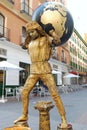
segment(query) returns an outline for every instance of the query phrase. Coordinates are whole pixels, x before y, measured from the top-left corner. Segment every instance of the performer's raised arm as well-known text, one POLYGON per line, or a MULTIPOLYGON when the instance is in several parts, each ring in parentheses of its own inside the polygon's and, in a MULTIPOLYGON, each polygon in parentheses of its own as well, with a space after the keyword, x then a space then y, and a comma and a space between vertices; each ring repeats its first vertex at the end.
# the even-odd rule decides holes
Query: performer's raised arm
POLYGON ((53 26, 51 25, 53 24, 48 23, 50 24, 46 24, 44 28, 45 31, 49 36, 53 38, 52 43, 53 44, 57 45, 56 44, 58 45, 59 42, 60 44, 60 38, 59 37, 55 32, 55 30, 53 26))

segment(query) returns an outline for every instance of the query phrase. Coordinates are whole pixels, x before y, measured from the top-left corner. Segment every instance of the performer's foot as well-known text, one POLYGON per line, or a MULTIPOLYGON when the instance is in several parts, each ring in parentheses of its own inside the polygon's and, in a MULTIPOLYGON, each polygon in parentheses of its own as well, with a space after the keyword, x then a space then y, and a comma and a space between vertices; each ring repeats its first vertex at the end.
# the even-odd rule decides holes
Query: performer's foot
POLYGON ((61 118, 62 122, 60 126, 60 128, 67 128, 68 126, 65 116, 62 116, 61 118))
POLYGON ((19 122, 24 122, 28 120, 28 116, 27 115, 24 115, 20 116, 16 121, 15 119, 14 124, 18 123, 19 122))
POLYGON ((68 127, 67 123, 62 123, 58 126, 61 128, 67 128, 68 127))

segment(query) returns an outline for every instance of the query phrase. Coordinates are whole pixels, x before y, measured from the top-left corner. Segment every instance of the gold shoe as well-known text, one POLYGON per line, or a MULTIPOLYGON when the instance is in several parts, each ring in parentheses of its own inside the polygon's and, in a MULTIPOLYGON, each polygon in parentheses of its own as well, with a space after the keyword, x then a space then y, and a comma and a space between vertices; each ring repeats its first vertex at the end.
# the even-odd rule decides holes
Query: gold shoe
POLYGON ((72 127, 72 125, 70 124, 59 124, 58 129, 59 130, 73 130, 72 127))
POLYGON ((65 123, 61 123, 59 127, 62 128, 67 128, 68 126, 69 125, 65 123))
POLYGON ((28 116, 26 115, 22 115, 22 116, 18 118, 18 119, 14 121, 14 125, 15 124, 19 122, 26 122, 28 120, 28 116))

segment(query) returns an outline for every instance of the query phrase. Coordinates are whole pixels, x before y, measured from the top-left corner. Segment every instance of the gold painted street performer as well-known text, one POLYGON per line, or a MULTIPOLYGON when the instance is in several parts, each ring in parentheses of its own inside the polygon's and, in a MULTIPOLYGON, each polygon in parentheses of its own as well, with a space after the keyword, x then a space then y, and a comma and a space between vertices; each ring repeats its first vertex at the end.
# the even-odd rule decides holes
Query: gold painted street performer
POLYGON ((29 95, 31 91, 34 87, 38 80, 40 79, 45 83, 49 90, 50 94, 54 101, 61 117, 61 128, 66 128, 67 126, 66 115, 64 107, 61 99, 57 90, 57 89, 51 70, 52 72, 50 64, 48 62, 49 58, 50 60, 52 48, 53 44, 60 42, 60 40, 56 34, 55 33, 53 29, 51 28, 49 32, 49 35, 46 33, 44 31, 38 23, 34 21, 33 21, 29 23, 28 23, 26 27, 26 32, 27 30, 28 35, 25 40, 25 42, 22 47, 24 49, 28 49, 30 57, 31 57, 31 61, 32 63, 30 67, 30 74, 28 78, 27 79, 22 92, 22 116, 18 118, 18 119, 14 121, 15 124, 19 122, 26 121, 28 120, 28 111, 29 99, 29 95))

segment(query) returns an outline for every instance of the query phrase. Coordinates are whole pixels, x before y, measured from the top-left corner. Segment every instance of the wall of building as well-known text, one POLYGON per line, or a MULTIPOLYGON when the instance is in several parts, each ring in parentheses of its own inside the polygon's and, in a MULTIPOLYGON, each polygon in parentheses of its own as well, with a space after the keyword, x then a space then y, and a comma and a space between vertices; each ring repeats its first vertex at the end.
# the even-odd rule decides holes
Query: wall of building
POLYGON ((66 50, 66 47, 62 46, 63 47, 60 46, 58 47, 57 48, 57 52, 58 60, 68 65, 70 64, 70 56, 68 48, 68 45, 66 50))
MULTIPOLYGON (((19 46, 5 40, 0 40, 0 48, 5 49, 7 51, 7 55, 5 56, 1 54, 0 53, 0 57, 4 58, 9 62, 15 65, 19 66, 20 61, 21 62, 29 64, 31 63, 29 56, 27 52, 27 51, 24 50, 19 46)), ((17 70, 10 70, 6 71, 6 85, 19 85, 19 71, 17 70)))
MULTIPOLYGON (((3 1, 1 5, 0 3, 0 12, 5 18, 5 27, 9 29, 9 37, 10 39, 9 40, 13 43, 20 45, 21 43, 22 29, 23 25, 25 28, 26 23, 30 20, 30 17, 25 14, 21 13, 20 14, 20 10, 15 9, 15 6, 18 6, 20 5, 20 1, 15 1, 16 3, 13 5, 8 2, 5 3, 5 1, 4 2, 3 1), (7 6, 4 4, 6 4, 9 3, 7 6)), ((17 7, 18 8, 20 7, 17 7)))
POLYGON ((64 63, 61 62, 54 59, 50 59, 49 63, 50 63, 52 70, 57 71, 52 74, 55 74, 57 78, 56 84, 59 85, 65 84, 63 78, 64 74, 68 73, 68 66, 64 63))
MULTIPOLYGON (((8 41, 1 41, 0 39, 0 48, 5 48, 7 51, 7 56, 4 56, 0 54, 0 57, 3 57, 7 59, 7 61, 8 61, 15 64, 19 66, 19 62, 22 62, 30 64, 30 60, 28 55, 26 51, 22 50, 20 46, 18 46, 21 42, 22 31, 22 27, 26 25, 27 22, 31 21, 31 17, 22 12, 20 14, 20 10, 21 6, 20 7, 21 0, 14 0, 15 2, 15 4, 14 5, 9 2, 6 1, 8 0, 1 0, 0 3, 0 13, 2 13, 5 17, 5 27, 7 27, 10 31, 9 36, 10 34, 10 42, 8 41)), ((58 85, 63 84, 63 80, 62 78, 64 74, 68 72, 68 66, 66 65, 70 65, 70 52, 69 54, 68 45, 66 48, 65 45, 57 48, 56 47, 57 52, 56 57, 56 61, 55 59, 51 59, 50 61, 52 68, 53 69, 55 70, 56 69, 62 73, 62 74, 63 75, 57 74, 57 83, 58 85), (64 54, 65 58, 63 62, 62 60, 62 51, 64 51, 64 54), (55 68, 56 67, 58 68, 55 68)), ((19 84, 19 73, 15 71, 13 77, 11 72, 7 73, 6 82, 6 84, 19 84), (13 78, 10 81, 9 77, 13 78)), ((30 8, 31 9, 35 10, 42 1, 38 0, 32 1, 33 0, 29 0, 29 4, 30 8)), ((61 0, 57 0, 55 1, 62 2, 62 0, 61 0)), ((63 0, 64 4, 66 4, 66 0, 65 1, 63 0)), ((70 84, 70 81, 68 81, 65 83, 69 82, 70 84)), ((86 66, 85 63, 84 66, 86 66)))

